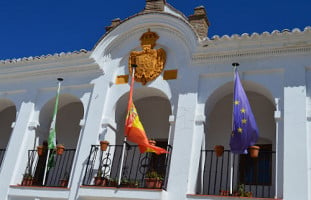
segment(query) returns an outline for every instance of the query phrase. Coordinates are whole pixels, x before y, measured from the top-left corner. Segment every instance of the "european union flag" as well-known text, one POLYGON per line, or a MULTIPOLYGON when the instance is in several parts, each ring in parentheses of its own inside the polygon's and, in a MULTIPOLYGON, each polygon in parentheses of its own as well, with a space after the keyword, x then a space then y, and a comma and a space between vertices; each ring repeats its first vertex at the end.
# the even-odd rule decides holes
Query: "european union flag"
POLYGON ((234 91, 233 114, 233 128, 230 142, 231 152, 238 154, 247 154, 247 148, 255 144, 258 138, 258 130, 256 122, 249 103, 248 99, 241 83, 237 69, 235 69, 234 91))

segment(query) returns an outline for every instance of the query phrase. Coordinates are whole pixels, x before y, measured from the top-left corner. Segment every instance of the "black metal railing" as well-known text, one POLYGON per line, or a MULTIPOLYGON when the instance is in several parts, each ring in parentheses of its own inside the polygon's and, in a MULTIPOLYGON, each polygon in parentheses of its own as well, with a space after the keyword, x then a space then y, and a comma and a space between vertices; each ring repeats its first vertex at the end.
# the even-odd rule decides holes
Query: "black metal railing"
POLYGON ((6 149, 0 149, 0 166, 1 166, 5 153, 6 149))
POLYGON ((166 189, 168 177, 168 172, 172 147, 167 145, 168 154, 157 155, 153 153, 145 153, 141 154, 137 145, 131 145, 127 144, 124 159, 122 171, 121 184, 117 185, 121 165, 121 161, 123 145, 110 145, 106 151, 102 151, 98 145, 92 145, 86 166, 85 173, 82 185, 89 186, 123 187, 150 188, 166 189), (151 174, 154 179, 147 179, 151 174))
POLYGON ((217 157, 213 150, 202 150, 201 155, 201 161, 203 165, 203 171, 199 185, 201 186, 200 191, 201 194, 213 195, 238 196, 249 196, 261 198, 270 198, 274 197, 275 163, 275 152, 271 151, 264 151, 260 150, 258 158, 252 158, 247 154, 245 155, 231 154, 229 150, 225 150, 223 156, 217 157), (232 181, 232 194, 230 194, 230 187, 232 181))
POLYGON ((33 186, 56 187, 66 187, 68 183, 69 177, 71 170, 76 149, 65 149, 62 155, 59 155, 50 151, 50 157, 55 155, 53 162, 52 167, 49 168, 47 164, 47 149, 44 154, 39 156, 37 150, 28 150, 28 157, 27 168, 26 166, 24 177, 20 185, 29 186, 33 186))

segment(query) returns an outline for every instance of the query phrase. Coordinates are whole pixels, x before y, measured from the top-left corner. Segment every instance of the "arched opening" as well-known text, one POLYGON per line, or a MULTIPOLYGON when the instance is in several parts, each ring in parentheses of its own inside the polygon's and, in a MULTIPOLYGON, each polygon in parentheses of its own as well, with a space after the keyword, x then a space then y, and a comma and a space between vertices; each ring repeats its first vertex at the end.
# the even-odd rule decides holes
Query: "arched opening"
POLYGON ((232 82, 220 87, 211 95, 206 103, 206 120, 204 148, 202 156, 204 160, 204 169, 201 178, 201 193, 205 194, 222 195, 226 195, 230 189, 231 182, 233 191, 238 191, 242 186, 245 193, 253 195, 257 197, 273 197, 274 191, 275 174, 273 170, 276 162, 275 153, 276 138, 275 134, 276 128, 274 118, 274 113, 275 107, 271 100, 271 96, 267 94, 267 90, 258 85, 251 83, 245 89, 249 101, 259 130, 259 138, 256 144, 262 147, 258 158, 254 159, 248 155, 230 154, 230 141, 232 126, 233 92, 227 89, 234 87, 232 82), (215 145, 224 145, 225 151, 221 157, 217 157, 213 150, 215 145))
MULTIPOLYGON (((142 96, 137 98, 135 94, 140 92, 137 88, 137 92, 135 89, 134 99, 134 103, 141 121, 144 127, 147 137, 154 139, 160 142, 166 142, 167 145, 167 141, 169 134, 169 123, 168 119, 171 114, 171 107, 170 103, 168 99, 162 96, 142 96)), ((128 94, 121 97, 117 104, 116 109, 116 119, 117 124, 116 141, 117 144, 122 144, 124 136, 124 128, 125 120, 127 112, 128 94)), ((136 95, 139 96, 139 94, 136 95)))
POLYGON ((12 123, 16 121, 16 107, 14 104, 14 103, 7 99, 0 99, 0 133, 1 137, 0 144, 0 167, 4 157, 7 146, 9 142, 12 130, 12 123))
MULTIPOLYGON (((171 114, 171 105, 166 95, 157 89, 151 88, 140 88, 135 90, 133 98, 140 120, 145 130, 147 137, 156 141, 156 145, 165 149, 168 149, 168 141, 170 128, 169 117, 171 114)), ((141 154, 138 149, 137 145, 131 142, 127 142, 131 148, 127 148, 127 158, 131 158, 131 160, 125 158, 125 161, 123 165, 124 169, 122 176, 123 179, 133 179, 140 180, 146 176, 150 172, 154 173, 163 178, 165 177, 167 168, 167 155, 165 154, 157 155, 153 153, 145 153, 141 154), (135 170, 127 170, 133 168, 134 166, 135 170)), ((116 144, 120 144, 121 148, 124 137, 124 125, 127 112, 128 93, 120 98, 116 105, 116 113, 115 120, 117 124, 116 139, 116 144)), ((141 187, 145 187, 143 181, 140 181, 141 187)), ((117 150, 114 157, 119 157, 117 150)), ((112 164, 117 167, 117 161, 112 164)))
POLYGON ((60 155, 54 151, 47 151, 48 138, 53 115, 53 111, 55 103, 55 97, 47 102, 42 108, 40 112, 39 119, 40 126, 36 133, 37 137, 38 145, 43 145, 45 150, 43 155, 37 155, 36 167, 34 170, 34 185, 55 186, 60 186, 61 179, 69 179, 75 153, 80 134, 81 128, 79 124, 84 115, 84 110, 82 102, 77 98, 68 94, 61 94, 59 97, 59 104, 57 112, 55 128, 56 126, 56 143, 64 145, 65 149, 64 153, 60 155))

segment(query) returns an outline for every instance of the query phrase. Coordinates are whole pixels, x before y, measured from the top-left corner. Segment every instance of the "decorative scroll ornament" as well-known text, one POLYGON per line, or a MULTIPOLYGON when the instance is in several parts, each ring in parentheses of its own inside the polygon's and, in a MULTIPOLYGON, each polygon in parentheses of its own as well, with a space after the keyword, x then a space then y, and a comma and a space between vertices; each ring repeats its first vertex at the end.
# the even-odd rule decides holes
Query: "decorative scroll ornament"
POLYGON ((132 51, 130 54, 128 66, 130 74, 132 73, 132 64, 137 65, 136 69, 135 70, 135 81, 140 82, 144 85, 148 82, 153 80, 157 78, 161 73, 163 71, 166 60, 166 53, 163 48, 157 49, 152 49, 156 46, 156 41, 159 37, 155 32, 151 32, 149 28, 148 31, 141 36, 140 40, 141 42, 142 51, 132 51))

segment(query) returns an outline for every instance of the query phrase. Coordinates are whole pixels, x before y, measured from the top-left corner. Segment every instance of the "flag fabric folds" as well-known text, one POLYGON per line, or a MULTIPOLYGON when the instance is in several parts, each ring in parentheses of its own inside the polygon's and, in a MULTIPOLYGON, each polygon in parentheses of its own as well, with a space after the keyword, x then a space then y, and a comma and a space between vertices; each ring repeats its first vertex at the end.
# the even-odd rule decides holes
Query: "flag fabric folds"
POLYGON ((138 144, 141 153, 149 152, 153 152, 157 154, 168 153, 165 149, 149 144, 149 142, 142 124, 140 121, 138 114, 132 99, 133 94, 134 76, 132 76, 129 98, 128 107, 128 112, 126 117, 125 126, 125 134, 128 140, 137 144, 138 144))
POLYGON ((231 137, 230 142, 231 152, 238 154, 247 154, 247 148, 255 144, 258 138, 258 130, 256 122, 249 103, 248 99, 241 83, 237 69, 235 69, 234 91, 233 114, 233 124, 232 128, 233 128, 231 137))
POLYGON ((59 82, 56 98, 53 113, 52 121, 50 126, 50 130, 48 138, 48 149, 52 152, 49 158, 48 163, 48 169, 54 167, 55 163, 55 159, 56 151, 55 153, 56 143, 56 119, 58 107, 59 101, 60 88, 60 84, 59 82))

